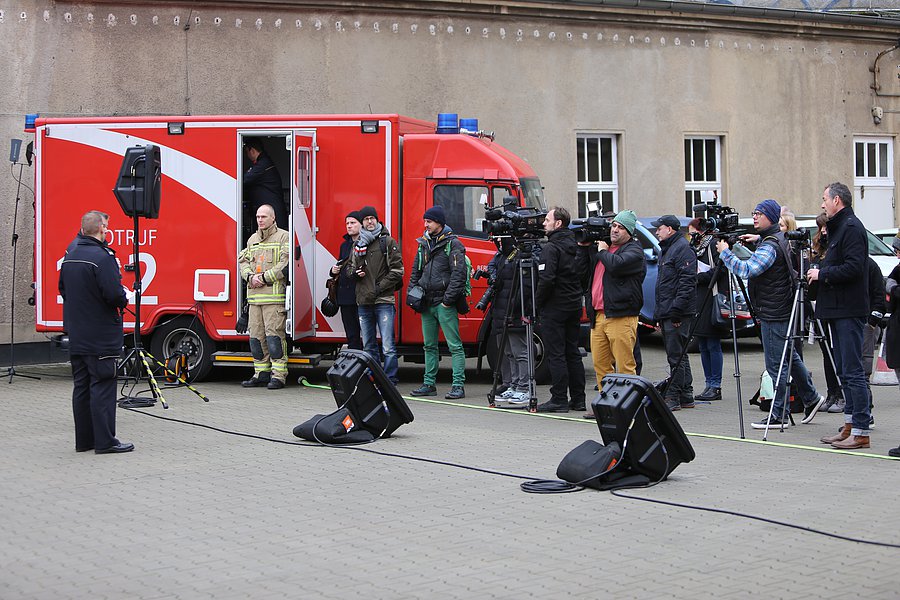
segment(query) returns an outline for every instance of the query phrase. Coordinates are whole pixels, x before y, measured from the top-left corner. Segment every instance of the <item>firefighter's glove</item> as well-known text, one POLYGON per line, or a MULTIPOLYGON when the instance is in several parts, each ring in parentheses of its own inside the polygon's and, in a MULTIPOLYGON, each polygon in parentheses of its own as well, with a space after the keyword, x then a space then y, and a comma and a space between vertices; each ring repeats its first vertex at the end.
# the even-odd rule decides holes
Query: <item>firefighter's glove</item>
POLYGON ((242 334, 246 333, 248 329, 249 313, 249 305, 244 303, 241 314, 237 321, 236 320, 235 329, 237 333, 242 334))

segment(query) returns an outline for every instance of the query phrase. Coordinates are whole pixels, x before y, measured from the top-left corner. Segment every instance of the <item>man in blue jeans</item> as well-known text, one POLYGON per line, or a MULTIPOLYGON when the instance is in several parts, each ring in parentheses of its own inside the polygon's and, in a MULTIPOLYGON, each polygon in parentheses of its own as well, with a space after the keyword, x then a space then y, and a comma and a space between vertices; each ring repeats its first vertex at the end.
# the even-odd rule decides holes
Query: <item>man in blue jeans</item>
POLYGON ((351 268, 357 279, 356 294, 360 327, 364 350, 378 362, 380 358, 376 330, 381 335, 381 352, 384 356, 384 370, 386 375, 394 384, 398 383, 398 361, 394 342, 395 292, 401 286, 404 269, 400 250, 397 243, 390 235, 386 227, 379 221, 376 209, 367 205, 358 213, 362 220, 362 229, 352 249, 351 268))
MULTIPOLYGON (((773 383, 777 383, 769 416, 750 425, 755 429, 786 428, 791 425, 787 398, 787 382, 792 377, 797 386, 799 396, 805 408, 802 423, 810 423, 825 400, 815 389, 810 375, 795 347, 789 357, 785 352, 785 345, 790 333, 788 328, 794 304, 796 274, 790 260, 790 251, 784 235, 779 229, 780 207, 775 200, 767 199, 757 205, 752 215, 758 237, 758 248, 746 261, 739 259, 730 249, 727 240, 721 240, 716 244, 723 264, 738 277, 749 279, 748 292, 759 322, 766 369, 773 383)), ((757 237, 748 233, 743 239, 757 237)))
POLYGON ((810 282, 819 281, 815 316, 825 321, 831 332, 836 370, 842 386, 845 399, 844 426, 836 436, 824 436, 821 441, 839 449, 870 448, 870 407, 862 358, 863 329, 870 312, 868 286, 868 246, 866 230, 853 212, 851 194, 847 186, 836 182, 827 186, 824 191, 822 208, 828 217, 826 225, 829 243, 828 251, 817 269, 809 269, 807 276, 810 282))

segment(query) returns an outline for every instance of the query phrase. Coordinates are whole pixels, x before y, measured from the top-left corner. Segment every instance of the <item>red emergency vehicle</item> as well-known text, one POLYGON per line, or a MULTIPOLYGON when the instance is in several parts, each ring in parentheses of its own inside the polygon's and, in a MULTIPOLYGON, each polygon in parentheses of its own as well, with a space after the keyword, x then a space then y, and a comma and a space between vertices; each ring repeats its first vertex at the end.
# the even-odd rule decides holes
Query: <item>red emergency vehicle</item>
MULTIPOLYGON (((124 265, 132 262, 133 223, 122 212, 112 192, 126 148, 150 143, 161 147, 161 206, 158 219, 141 219, 138 232, 142 275, 141 334, 150 338, 145 345, 160 361, 180 349, 187 351, 192 377, 203 378, 214 364, 250 364, 246 335, 235 332, 242 284, 237 274, 238 253, 255 227, 254 215, 244 208, 242 174, 250 167, 242 147, 249 138, 259 139, 280 173, 294 251, 290 274, 287 331, 294 347, 290 365, 315 364, 323 354, 333 353, 345 339, 340 316, 326 317, 319 311, 331 265, 335 264, 348 212, 371 204, 402 248, 407 281, 423 226, 422 215, 433 203, 445 206, 449 225, 462 238, 474 267, 486 265, 496 249, 481 228, 486 204, 497 204, 507 195, 517 196, 524 207, 545 208, 540 181, 528 164, 481 132, 469 132, 395 114, 376 115, 325 115, 38 118, 35 125, 36 187, 35 257, 36 327, 41 332, 62 332, 62 301, 57 291, 59 265, 85 211, 95 209, 111 214, 108 241, 124 265)), ((399 295, 396 331, 399 354, 415 362, 423 357, 420 318, 404 304, 405 288, 399 295)), ((474 279, 470 314, 461 317, 460 327, 468 357, 485 353, 483 315, 474 308, 487 283, 474 279)), ((124 272, 123 283, 131 289, 134 276, 124 272)), ((134 328, 134 316, 126 314, 126 329, 134 328)))

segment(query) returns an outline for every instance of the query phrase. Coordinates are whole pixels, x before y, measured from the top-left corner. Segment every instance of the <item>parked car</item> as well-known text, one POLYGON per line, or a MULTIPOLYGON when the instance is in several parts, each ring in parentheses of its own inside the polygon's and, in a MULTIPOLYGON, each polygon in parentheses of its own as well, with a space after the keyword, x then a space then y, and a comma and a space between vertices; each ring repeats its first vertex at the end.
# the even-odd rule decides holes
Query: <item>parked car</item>
MULTIPOLYGON (((647 273, 643 285, 644 302, 639 319, 641 326, 638 331, 644 335, 655 330, 654 312, 658 262, 661 252, 652 222, 659 218, 657 215, 648 217, 640 217, 634 233, 642 243, 647 261, 647 273)), ((738 307, 738 325, 741 337, 755 335, 752 321, 748 312, 740 309, 740 305, 747 306, 739 286, 735 291, 735 302, 738 307)), ((688 236, 688 225, 693 218, 679 216, 682 234, 688 236)), ((752 252, 741 246, 737 246, 734 250, 737 256, 742 259, 748 258, 752 252)))

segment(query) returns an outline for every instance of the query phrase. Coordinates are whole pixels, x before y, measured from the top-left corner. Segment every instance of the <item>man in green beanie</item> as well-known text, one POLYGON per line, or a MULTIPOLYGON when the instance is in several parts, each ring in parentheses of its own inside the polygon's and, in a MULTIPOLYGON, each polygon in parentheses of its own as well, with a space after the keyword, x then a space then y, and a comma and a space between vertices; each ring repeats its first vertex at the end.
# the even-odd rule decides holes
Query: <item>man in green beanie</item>
MULTIPOLYGON (((586 310, 591 329, 591 353, 598 386, 604 376, 613 371, 625 374, 636 374, 634 351, 637 334, 638 316, 643 303, 642 285, 646 272, 644 253, 640 241, 633 236, 637 218, 632 210, 622 210, 613 220, 610 230, 610 242, 600 241, 595 244, 588 242, 580 242, 577 260, 582 262, 589 278, 586 288, 586 310)), ((593 419, 594 414, 584 415, 593 419)))

